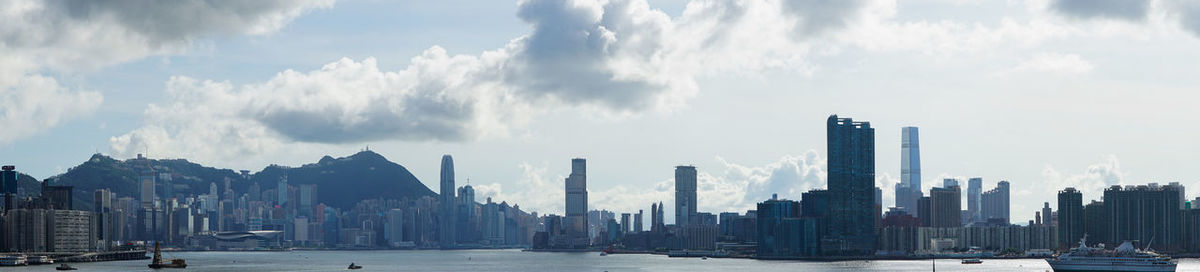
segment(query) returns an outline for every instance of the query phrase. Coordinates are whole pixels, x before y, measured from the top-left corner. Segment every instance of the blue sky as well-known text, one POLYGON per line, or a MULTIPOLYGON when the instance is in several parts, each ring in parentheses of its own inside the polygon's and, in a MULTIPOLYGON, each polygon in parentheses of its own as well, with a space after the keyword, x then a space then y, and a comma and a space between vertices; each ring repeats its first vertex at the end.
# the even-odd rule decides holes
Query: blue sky
POLYGON ((898 181, 900 126, 920 126, 925 190, 945 177, 984 177, 986 190, 1002 179, 1013 183, 1014 221, 1026 220, 1061 187, 1080 186, 1086 198, 1099 199, 1099 189, 1109 185, 1178 182, 1197 190, 1195 125, 1200 47, 1200 5, 1182 0, 1112 1, 1049 0, 793 1, 341 1, 327 0, 235 2, 181 1, 146 3, 117 1, 69 2, 17 0, 3 3, 0 24, 0 119, 8 128, 0 136, 0 161, 40 178, 60 173, 98 152, 125 159, 141 152, 155 158, 182 158, 217 167, 257 170, 269 164, 300 165, 327 155, 346 156, 367 146, 410 169, 427 184, 435 184, 441 154, 453 154, 461 185, 468 177, 481 194, 541 212, 561 212, 562 184, 572 157, 588 157, 592 208, 635 212, 657 201, 670 202, 673 165, 695 164, 701 172, 700 207, 707 212, 742 211, 773 193, 796 200, 803 190, 824 187, 824 120, 830 113, 872 122, 877 131, 877 177, 890 206, 892 185, 898 181))

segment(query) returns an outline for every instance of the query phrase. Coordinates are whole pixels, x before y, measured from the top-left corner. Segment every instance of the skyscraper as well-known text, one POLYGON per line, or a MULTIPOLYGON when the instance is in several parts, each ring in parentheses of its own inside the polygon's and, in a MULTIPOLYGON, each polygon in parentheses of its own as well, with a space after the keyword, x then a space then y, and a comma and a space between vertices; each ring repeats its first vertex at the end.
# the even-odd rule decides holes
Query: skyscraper
POLYGON ((1041 214, 1042 218, 1040 219, 1043 223, 1044 224, 1050 226, 1054 224, 1053 221, 1053 212, 1048 202, 1044 202, 1044 206, 1041 212, 1041 214))
POLYGON ((564 223, 567 235, 575 238, 588 237, 587 206, 586 165, 586 160, 582 158, 575 158, 571 160, 572 172, 565 180, 565 203, 566 219, 564 223))
POLYGON ((1074 188, 1069 187, 1058 192, 1057 201, 1059 218, 1057 228, 1058 234, 1057 249, 1062 250, 1069 249, 1071 246, 1082 238, 1085 232, 1084 225, 1085 219, 1082 198, 1082 194, 1074 188))
MULTIPOLYGON (((276 189, 277 197, 277 204, 282 207, 286 207, 287 203, 288 195, 288 183, 287 176, 285 175, 279 179, 276 189)), ((210 194, 215 197, 216 186, 214 184, 210 186, 210 194)))
POLYGON ((455 209, 456 203, 454 173, 452 157, 448 154, 442 156, 440 179, 440 192, 441 196, 440 203, 439 241, 442 248, 451 248, 455 246, 456 242, 456 235, 457 228, 455 227, 457 213, 455 209))
POLYGON ((921 182, 920 159, 918 129, 917 127, 902 127, 901 158, 901 181, 896 188, 896 206, 911 214, 916 214, 917 199, 923 196, 921 182))
POLYGON ((5 210, 6 212, 15 208, 15 198, 18 186, 17 184, 18 174, 15 170, 15 166, 9 165, 5 165, 0 168, 0 191, 3 191, 5 204, 5 210))
POLYGON ((980 209, 982 198, 982 178, 978 177, 968 179, 967 198, 968 212, 969 218, 968 222, 977 222, 981 221, 981 209, 980 209))
POLYGON ((697 172, 695 166, 677 166, 675 170, 675 224, 678 226, 685 226, 691 224, 697 213, 697 172))
POLYGON ((638 213, 637 213, 633 216, 635 216, 633 220, 633 232, 638 233, 643 232, 644 227, 643 226, 643 214, 644 216, 643 210, 638 209, 638 213))
POLYGON ((1154 241, 1152 245, 1155 249, 1163 250, 1168 252, 1178 250, 1182 240, 1180 227, 1182 214, 1179 209, 1179 202, 1183 201, 1179 196, 1177 187, 1171 186, 1159 186, 1153 183, 1149 185, 1129 186, 1125 187, 1113 186, 1104 191, 1104 207, 1107 211, 1108 219, 1107 225, 1110 236, 1108 241, 1103 241, 1114 245, 1127 240, 1154 241))
POLYGON ((996 221, 1005 224, 1009 224, 1011 217, 1009 211, 1010 206, 1009 195, 1009 183, 1006 181, 1000 181, 994 189, 984 192, 981 196, 982 201, 981 206, 981 211, 982 219, 989 222, 996 221))
POLYGON ((155 176, 153 172, 149 170, 145 170, 139 177, 140 193, 140 202, 142 207, 149 208, 153 207, 155 198, 155 176))
POLYGON ((827 145, 829 206, 828 223, 829 236, 837 245, 832 245, 840 250, 839 254, 873 254, 876 242, 874 223, 874 184, 875 180, 874 153, 874 131, 869 122, 855 122, 850 118, 840 118, 832 114, 827 120, 827 145))
POLYGON ((933 188, 930 193, 931 211, 932 214, 930 222, 933 227, 949 228, 961 226, 961 193, 958 186, 950 186, 941 188, 933 188))

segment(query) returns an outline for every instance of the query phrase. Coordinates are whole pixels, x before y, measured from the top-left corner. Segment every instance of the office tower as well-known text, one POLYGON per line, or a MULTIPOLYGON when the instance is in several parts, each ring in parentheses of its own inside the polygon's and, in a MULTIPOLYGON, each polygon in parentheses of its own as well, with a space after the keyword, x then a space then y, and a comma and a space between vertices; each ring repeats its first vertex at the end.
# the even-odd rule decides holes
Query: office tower
POLYGON ((140 193, 140 202, 142 206, 146 208, 150 208, 154 206, 155 194, 155 176, 153 172, 149 170, 145 170, 139 177, 140 193))
POLYGON ((923 194, 921 183, 920 159, 918 129, 917 127, 902 127, 901 158, 901 182, 896 186, 895 199, 897 207, 911 214, 916 214, 916 202, 923 194))
POLYGON ((15 198, 18 186, 17 184, 18 174, 15 170, 15 166, 9 165, 0 167, 0 191, 3 191, 5 204, 5 211, 11 210, 15 208, 15 198))
POLYGON ((404 210, 397 208, 393 208, 386 213, 387 220, 385 226, 385 234, 384 236, 391 247, 398 247, 401 242, 403 242, 404 232, 403 233, 404 227, 404 210))
POLYGON ((650 231, 653 232, 657 232, 659 231, 658 226, 659 225, 658 218, 658 204, 656 203, 652 203, 651 208, 651 219, 650 217, 651 222, 650 231))
POLYGON ((249 195, 249 200, 252 201, 262 201, 262 194, 260 185, 256 181, 249 186, 247 194, 249 195))
POLYGON ((981 209, 980 207, 982 199, 981 197, 982 193, 982 185, 983 179, 979 177, 976 177, 968 179, 967 197, 968 213, 968 222, 981 222, 981 209))
POLYGON ((457 218, 458 222, 456 224, 457 232, 456 241, 465 242, 478 241, 478 224, 477 209, 475 199, 475 191, 471 185, 465 185, 458 188, 457 218))
POLYGON ((665 215, 664 208, 665 208, 664 204, 660 201, 657 206, 658 210, 657 215, 658 216, 657 220, 659 225, 658 224, 658 229, 661 231, 665 231, 665 215))
POLYGON ((685 226, 693 222, 697 212, 697 172, 695 166, 677 166, 675 170, 675 226, 685 226))
POLYGON ((955 187, 959 187, 959 180, 958 180, 954 178, 944 178, 943 181, 942 187, 944 188, 955 187))
POLYGON ((299 186, 298 193, 299 197, 297 198, 299 206, 299 214, 309 216, 313 213, 313 207, 317 204, 317 200, 318 192, 316 184, 300 184, 299 186))
POLYGON ((626 233, 630 232, 632 228, 631 221, 631 214, 629 213, 622 213, 621 216, 620 225, 620 229, 621 227, 620 233, 626 233))
POLYGON ((42 183, 42 194, 40 198, 42 203, 46 209, 65 210, 69 210, 73 209, 73 186, 50 186, 51 180, 46 178, 42 183))
POLYGON ((794 201, 774 198, 757 204, 755 238, 757 246, 757 256, 762 257, 781 257, 812 256, 817 254, 819 241, 817 219, 802 215, 801 203, 794 201))
POLYGON ((1153 183, 1149 185, 1129 186, 1123 188, 1119 186, 1112 186, 1104 191, 1104 206, 1109 217, 1108 229, 1110 236, 1108 241, 1103 241, 1115 245, 1127 240, 1149 241, 1153 240, 1153 248, 1170 252, 1178 250, 1182 240, 1180 227, 1181 223, 1181 214, 1178 203, 1183 201, 1179 197, 1178 188, 1173 186, 1159 186, 1153 183))
MULTIPOLYGON (((1057 198, 1058 212, 1059 216, 1057 230, 1058 234, 1057 249, 1062 250, 1068 249, 1077 243, 1083 236, 1085 232, 1084 224, 1085 220, 1084 208, 1082 200, 1082 194, 1074 188, 1069 187, 1058 192, 1057 198)), ((1043 215, 1049 208, 1047 207, 1043 209, 1043 215)))
POLYGON ((1054 220, 1052 220, 1053 212, 1048 202, 1044 202, 1044 206, 1042 209, 1041 216, 1042 218, 1040 219, 1045 225, 1052 226, 1054 225, 1054 220))
POLYGON ((566 219, 564 223, 567 235, 573 238, 588 237, 587 203, 586 168, 586 160, 582 158, 575 158, 571 160, 572 172, 565 180, 565 205, 566 219))
MULTIPOLYGON (((288 188, 288 184, 287 175, 283 175, 279 180, 277 184, 276 191, 277 196, 276 203, 281 206, 285 206, 287 204, 288 194, 287 196, 288 188)), ((215 184, 209 189, 214 192, 210 192, 210 195, 215 195, 215 184)))
POLYGON ((932 227, 950 228, 961 226, 961 193, 958 186, 952 186, 941 188, 933 188, 930 192, 930 201, 932 205, 931 210, 931 221, 932 227))
POLYGON ((1006 181, 1000 181, 994 189, 984 192, 981 197, 981 210, 982 219, 990 223, 994 222, 1004 224, 1009 224, 1010 216, 1009 210, 1010 206, 1009 197, 1009 183, 1006 181))
POLYGON ((829 206, 828 225, 830 231, 829 236, 836 243, 841 243, 839 254, 873 254, 876 245, 873 202, 875 177, 874 156, 874 131, 869 122, 855 122, 850 118, 840 118, 832 114, 827 120, 827 145, 829 206))
POLYGON ((643 210, 639 209, 633 220, 633 232, 638 233, 643 232, 643 210))
POLYGON ((455 210, 456 204, 455 189, 456 187, 454 174, 453 161, 451 155, 447 154, 442 157, 441 164, 440 187, 440 205, 439 240, 442 248, 452 248, 456 243, 456 233, 457 213, 455 210))
POLYGON ((920 226, 925 227, 933 227, 933 219, 932 202, 931 197, 920 197, 917 202, 918 219, 920 222, 920 226))

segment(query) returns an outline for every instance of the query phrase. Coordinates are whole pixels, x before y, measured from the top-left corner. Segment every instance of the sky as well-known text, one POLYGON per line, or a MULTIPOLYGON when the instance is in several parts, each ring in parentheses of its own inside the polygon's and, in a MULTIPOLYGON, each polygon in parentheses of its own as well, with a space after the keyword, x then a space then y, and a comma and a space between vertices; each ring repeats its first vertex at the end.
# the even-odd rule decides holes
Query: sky
POLYGON ((436 188, 441 154, 453 155, 458 183, 474 185, 479 200, 489 197, 541 213, 562 213, 563 183, 574 157, 588 158, 589 208, 630 212, 673 201, 673 167, 694 164, 699 170, 699 209, 707 212, 744 211, 772 195, 799 200, 801 192, 825 187, 825 119, 832 114, 869 122, 876 130, 876 177, 887 206, 894 204, 894 185, 899 182, 901 126, 919 126, 924 191, 941 184, 943 178, 983 177, 986 191, 1002 179, 1012 183, 1012 221, 1029 221, 1045 201, 1056 207, 1055 192, 1066 187, 1078 187, 1087 199, 1099 199, 1103 188, 1113 185, 1180 182, 1191 189, 1188 198, 1200 197, 1196 162, 1200 93, 1200 2, 1187 0, 978 0, 714 1, 577 0, 471 1, 275 0, 253 1, 62 1, 17 0, 0 2, 0 160, 40 179, 60 174, 98 152, 115 157, 183 158, 214 167, 257 170, 271 164, 302 166, 325 155, 346 156, 367 148, 405 166, 430 188, 436 188))

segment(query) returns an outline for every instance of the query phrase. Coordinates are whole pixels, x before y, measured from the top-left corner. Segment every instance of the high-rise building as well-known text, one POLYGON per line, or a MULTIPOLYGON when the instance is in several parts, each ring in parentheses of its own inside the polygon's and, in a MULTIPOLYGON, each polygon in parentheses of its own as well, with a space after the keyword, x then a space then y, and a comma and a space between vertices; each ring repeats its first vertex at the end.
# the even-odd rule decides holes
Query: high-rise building
POLYGON ((1088 236, 1090 240, 1101 242, 1110 241, 1108 227, 1109 221, 1107 211, 1104 206, 1104 202, 1097 201, 1093 201, 1083 207, 1084 221, 1083 225, 1084 229, 1084 233, 1088 236))
POLYGON ((143 207, 149 208, 154 206, 155 194, 155 176, 153 172, 149 170, 145 170, 139 177, 140 193, 140 202, 143 207))
POLYGON ((810 256, 816 254, 816 245, 819 238, 817 237, 815 220, 801 217, 801 203, 794 201, 773 198, 757 204, 757 228, 756 232, 757 248, 757 255, 761 257, 779 257, 810 256))
POLYGON ((930 193, 931 211, 931 221, 932 227, 948 228, 961 227, 961 192, 958 186, 951 186, 942 188, 933 188, 930 193))
MULTIPOLYGON (((278 205, 286 207, 287 203, 288 195, 288 184, 287 175, 283 175, 279 180, 276 188, 277 198, 276 200, 278 205)), ((215 193, 216 188, 215 183, 211 188, 210 194, 215 196, 216 192, 215 193)))
POLYGON ((638 213, 637 213, 633 216, 635 216, 633 220, 633 232, 638 233, 643 232, 643 210, 638 209, 638 213))
POLYGON ((1150 185, 1128 186, 1124 188, 1117 186, 1112 186, 1104 191, 1104 206, 1109 217, 1108 225, 1110 236, 1107 242, 1115 245, 1127 240, 1154 241, 1152 245, 1155 249, 1171 252, 1179 249, 1181 245, 1181 215, 1178 203, 1184 201, 1179 198, 1178 188, 1173 186, 1162 186, 1152 183, 1150 185))
POLYGON ((0 167, 0 191, 4 192, 5 210, 6 211, 16 208, 15 200, 18 186, 17 181, 19 175, 15 170, 15 166, 9 165, 0 167))
MULTIPOLYGON (((1085 220, 1084 208, 1082 200, 1082 194, 1074 188, 1069 187, 1058 192, 1057 201, 1059 219, 1057 229, 1058 233, 1057 244, 1057 249, 1062 250, 1068 249, 1083 237, 1085 232, 1084 224, 1085 220)), ((1043 214, 1050 208, 1043 208, 1043 214)))
POLYGON ((922 227, 933 227, 933 220, 932 201, 930 197, 926 196, 918 199, 917 204, 917 217, 922 227))
POLYGON ((856 122, 849 118, 840 118, 836 115, 831 115, 827 120, 827 157, 828 173, 827 186, 829 193, 828 236, 835 245, 828 245, 832 248, 839 248, 837 254, 874 254, 876 240, 874 198, 875 168, 874 131, 869 122, 856 122))
POLYGON ((1053 226, 1054 224, 1054 220, 1052 219, 1054 214, 1048 202, 1044 202, 1044 207, 1042 208, 1040 221, 1041 220, 1045 225, 1053 226))
POLYGON ((631 214, 629 213, 622 213, 621 215, 620 226, 621 230, 618 232, 622 233, 626 233, 630 232, 632 228, 631 221, 631 214))
POLYGON ((651 208, 651 224, 650 231, 653 232, 657 232, 659 231, 658 226, 659 225, 658 218, 658 204, 656 203, 652 203, 651 208))
POLYGON ((388 211, 386 215, 385 233, 384 237, 392 247, 398 247, 403 240, 404 234, 404 210, 397 208, 395 208, 388 211))
POLYGON ((695 166, 677 166, 675 170, 675 224, 678 226, 684 226, 693 223, 695 217, 697 213, 697 172, 695 166))
POLYGON ((960 184, 958 179, 954 178, 944 178, 943 181, 942 187, 944 188, 955 187, 960 187, 960 184))
POLYGON ((992 222, 998 222, 1004 224, 1009 224, 1010 218, 1009 182, 1005 181, 1000 181, 994 189, 984 192, 981 196, 981 213, 983 221, 992 222))
POLYGON ((299 212, 301 215, 310 216, 313 212, 313 208, 317 203, 317 196, 318 192, 316 184, 300 184, 298 191, 299 212))
POLYGON ((902 127, 901 158, 901 182, 896 186, 895 199, 896 205, 900 210, 905 211, 911 214, 916 214, 916 202, 923 194, 921 183, 920 159, 918 129, 917 127, 902 127))
POLYGON ((968 179, 967 197, 968 215, 969 215, 968 222, 981 222, 981 215, 982 187, 983 179, 980 177, 976 177, 968 179))
MULTIPOLYGON (((564 223, 564 227, 566 230, 566 235, 575 239, 588 237, 587 203, 586 160, 582 158, 575 158, 571 160, 572 172, 565 180, 565 207, 566 217, 564 223)), ((587 246, 585 245, 574 245, 577 246, 587 246)))
POLYGON ((457 218, 458 222, 456 226, 458 230, 456 240, 461 242, 472 241, 478 241, 477 235, 479 230, 478 226, 479 220, 477 216, 477 209, 475 199, 475 191, 471 185, 465 185, 458 188, 457 218))
POLYGON ((455 246, 456 242, 456 233, 457 213, 455 209, 456 205, 454 171, 452 157, 448 154, 443 156, 441 162, 440 189, 441 196, 440 203, 439 241, 442 248, 451 248, 455 246))

